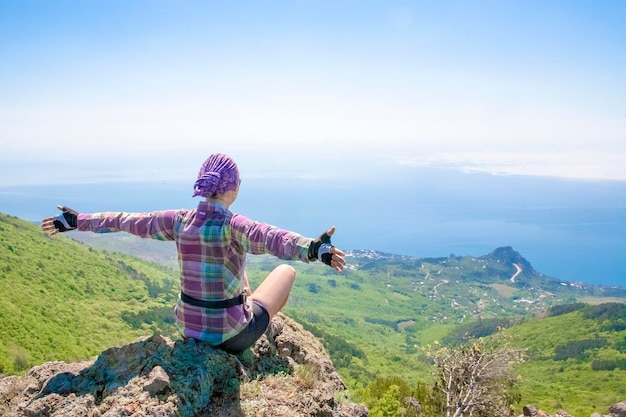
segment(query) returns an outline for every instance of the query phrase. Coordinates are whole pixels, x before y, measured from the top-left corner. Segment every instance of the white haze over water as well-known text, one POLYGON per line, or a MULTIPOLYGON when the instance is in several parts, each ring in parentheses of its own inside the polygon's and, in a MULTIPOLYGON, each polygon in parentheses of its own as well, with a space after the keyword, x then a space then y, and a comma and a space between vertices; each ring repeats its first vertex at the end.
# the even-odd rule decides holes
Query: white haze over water
POLYGON ((626 88, 624 43, 626 38, 626 8, 621 1, 551 1, 535 0, 488 2, 441 1, 347 2, 327 1, 227 2, 133 1, 81 2, 21 0, 0 2, 0 144, 0 177, 2 186, 62 182, 149 181, 187 178, 212 151, 229 153, 253 176, 320 178, 327 173, 340 182, 355 168, 378 160, 420 168, 446 168, 465 172, 604 180, 626 180, 626 88), (56 173, 44 168, 56 165, 56 173))

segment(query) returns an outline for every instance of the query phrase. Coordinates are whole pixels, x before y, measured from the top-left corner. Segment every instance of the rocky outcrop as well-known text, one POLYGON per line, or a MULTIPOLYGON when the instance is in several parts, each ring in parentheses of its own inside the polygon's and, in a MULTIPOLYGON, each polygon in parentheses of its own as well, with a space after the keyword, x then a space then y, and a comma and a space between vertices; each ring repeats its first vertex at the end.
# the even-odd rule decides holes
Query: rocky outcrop
POLYGON ((503 262, 506 264, 515 264, 519 266, 525 273, 530 274, 535 272, 531 265, 529 261, 524 258, 520 253, 516 251, 510 246, 500 247, 497 248, 487 255, 480 257, 480 259, 487 259, 499 261, 503 262))
POLYGON ((614 404, 613 405, 609 407, 609 414, 607 415, 603 415, 595 413, 590 417, 626 417, 626 401, 622 401, 622 402, 614 404))
POLYGON ((281 314, 276 319, 283 322, 283 331, 272 341, 262 336, 254 347, 238 356, 230 355, 193 340, 171 340, 159 334, 139 339, 128 345, 108 349, 92 360, 78 363, 51 362, 32 368, 25 376, 11 376, 0 379, 0 417, 38 417, 177 416, 254 416, 281 417, 286 416, 366 417, 368 413, 364 406, 340 400, 346 387, 318 340, 294 321, 281 314))
POLYGON ((564 411, 559 411, 553 416, 542 410, 537 409, 534 405, 527 405, 523 407, 523 413, 521 417, 573 417, 564 411))
MULTIPOLYGON (((535 406, 531 405, 527 405, 523 407, 523 417, 572 417, 571 415, 564 411, 559 411, 553 416, 550 415, 544 411, 538 410, 535 406)), ((609 415, 602 415, 597 413, 593 413, 590 417, 626 417, 626 401, 622 401, 609 407, 609 415)))

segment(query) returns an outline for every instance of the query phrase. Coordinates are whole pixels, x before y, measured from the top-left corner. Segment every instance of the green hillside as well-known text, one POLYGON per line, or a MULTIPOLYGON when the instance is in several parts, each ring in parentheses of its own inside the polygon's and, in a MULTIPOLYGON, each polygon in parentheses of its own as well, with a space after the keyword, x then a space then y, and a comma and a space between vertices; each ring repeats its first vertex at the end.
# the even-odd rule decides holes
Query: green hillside
MULTIPOLYGON (((527 360, 518 371, 522 377, 520 388, 521 403, 534 403, 554 413, 563 407, 576 416, 587 416, 626 398, 626 365, 623 359, 626 354, 626 316, 607 318, 597 312, 608 306, 625 306, 624 288, 607 287, 569 283, 545 276, 533 270, 529 263, 509 248, 501 248, 481 258, 459 257, 419 259, 369 252, 351 252, 350 267, 340 276, 322 265, 293 263, 298 271, 298 277, 285 312, 298 320, 322 339, 334 362, 354 393, 364 396, 366 386, 379 377, 399 377, 410 383, 431 382, 428 365, 421 349, 432 342, 459 343, 470 337, 488 336, 501 328, 507 328, 512 337, 512 346, 528 350, 527 360), (559 306, 593 299, 599 305, 571 304, 585 309, 570 314, 544 318, 548 314, 555 314, 568 308, 559 306), (583 355, 568 357, 569 351, 587 343, 595 347, 585 350, 583 355), (616 369, 592 371, 592 367, 612 367, 616 369), (518 270, 513 263, 523 270, 511 281, 518 270), (606 338, 606 343, 594 341, 606 338)), ((251 282, 258 282, 280 261, 263 257, 251 259, 251 282)))
MULTIPOLYGON (((515 347, 527 349, 527 360, 518 370, 522 378, 520 387, 521 403, 533 403, 553 413, 563 407, 577 417, 604 410, 611 404, 625 398, 626 372, 621 368, 626 336, 619 318, 605 321, 586 312, 616 302, 624 306, 626 291, 622 288, 568 282, 543 275, 516 251, 505 246, 481 257, 452 256, 437 258, 416 258, 369 251, 351 251, 348 256, 349 266, 342 276, 320 264, 291 263, 298 271, 298 277, 285 312, 302 323, 322 340, 343 377, 357 396, 367 396, 365 388, 379 377, 401 378, 411 384, 422 381, 430 382, 429 368, 420 348, 436 341, 459 343, 469 337, 488 336, 501 327, 507 328, 515 347), (588 345, 597 347, 582 349, 582 355, 569 357, 588 345), (597 307, 574 303, 596 303, 597 307), (613 369, 592 369, 618 365, 613 369)), ((254 287, 281 261, 268 257, 249 257, 249 275, 254 287)), ((155 254, 164 251, 166 259, 172 256, 160 241, 149 254, 134 253, 152 260, 155 254)), ((109 237, 106 244, 119 250, 128 250, 112 241, 129 237, 109 237)), ((81 233, 77 238, 89 239, 96 244, 91 237, 81 233)))
MULTIPOLYGON (((405 354, 415 351, 414 347, 438 340, 452 341, 455 329, 467 324, 481 323, 483 327, 508 327, 521 319, 543 314, 552 306, 593 299, 597 302, 626 301, 626 290, 619 288, 569 283, 537 273, 523 257, 516 262, 525 269, 510 281, 517 272, 509 257, 521 257, 510 248, 503 248, 483 257, 414 258, 371 252, 348 252, 349 267, 340 275, 322 265, 314 264, 291 263, 298 271, 298 277, 286 311, 303 322, 355 341, 362 339, 363 333, 367 334, 367 342, 359 345, 364 346, 380 345, 378 355, 388 361, 400 355, 398 368, 406 370, 405 354)), ((249 261, 251 282, 258 282, 281 261, 266 257, 250 257, 249 261)), ((474 332, 473 336, 482 336, 481 332, 474 332)))
POLYGON ((171 312, 177 292, 177 276, 172 270, 128 256, 98 251, 63 236, 49 237, 40 231, 38 226, 11 216, 0 214, 0 317, 0 373, 9 374, 22 372, 32 366, 50 360, 73 360, 86 359, 109 347, 126 343, 158 329, 167 334, 175 334, 171 312))
POLYGON ((526 321, 507 330, 513 344, 527 349, 528 359, 518 370, 523 380, 521 387, 522 397, 543 409, 552 413, 564 408, 573 416, 588 416, 595 412, 603 413, 609 405, 626 399, 626 303, 608 303, 594 306, 578 304, 569 305, 579 310, 569 312, 562 306, 550 310, 551 317, 526 321))
MULTIPOLYGON (((505 328, 514 346, 528 351, 527 361, 519 367, 521 403, 532 403, 552 413, 563 407, 575 416, 587 416, 626 398, 626 344, 625 289, 567 282, 540 274, 514 249, 505 247, 481 257, 414 258, 369 251, 349 251, 348 268, 341 275, 319 263, 290 262, 299 273, 285 313, 299 321, 324 343, 325 347, 356 398, 367 398, 373 383, 384 393, 386 381, 403 380, 409 385, 432 382, 423 347, 436 341, 455 345, 471 337, 489 336, 499 328, 505 328)), ((0 302, 0 371, 15 374, 43 361, 84 359, 114 345, 125 343, 157 330, 178 337, 173 327, 171 310, 179 287, 175 270, 113 251, 123 252, 168 265, 172 263, 172 248, 163 242, 137 239, 120 233, 93 238, 93 233, 67 234, 75 239, 84 239, 107 250, 93 248, 64 236, 46 237, 36 225, 0 214, 0 283, 3 296, 0 302)), ((248 274, 253 288, 281 261, 266 256, 249 256, 248 274)))

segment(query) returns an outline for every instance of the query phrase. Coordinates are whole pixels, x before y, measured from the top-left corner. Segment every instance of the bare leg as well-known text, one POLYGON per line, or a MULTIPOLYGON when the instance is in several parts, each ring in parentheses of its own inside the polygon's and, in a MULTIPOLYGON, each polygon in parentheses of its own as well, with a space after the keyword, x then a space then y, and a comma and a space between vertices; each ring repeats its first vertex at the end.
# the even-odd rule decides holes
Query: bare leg
POLYGON ((295 282, 296 272, 294 268, 289 265, 283 264, 274 269, 265 279, 260 285, 252 294, 253 299, 259 301, 267 310, 271 319, 283 308, 287 301, 294 282, 295 282))

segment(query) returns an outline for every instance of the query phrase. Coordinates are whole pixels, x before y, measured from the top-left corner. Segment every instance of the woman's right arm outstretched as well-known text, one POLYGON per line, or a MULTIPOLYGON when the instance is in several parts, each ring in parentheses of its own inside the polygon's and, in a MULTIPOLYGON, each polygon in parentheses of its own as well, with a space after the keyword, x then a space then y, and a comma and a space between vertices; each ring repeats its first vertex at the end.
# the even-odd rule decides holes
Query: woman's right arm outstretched
POLYGON ((241 244, 245 252, 253 254, 272 254, 280 259, 289 260, 299 260, 307 263, 318 259, 340 272, 345 265, 344 252, 330 244, 330 237, 335 231, 334 227, 325 232, 317 239, 308 238, 294 232, 278 228, 269 224, 256 222, 242 215, 234 214, 231 222, 233 239, 241 244))

